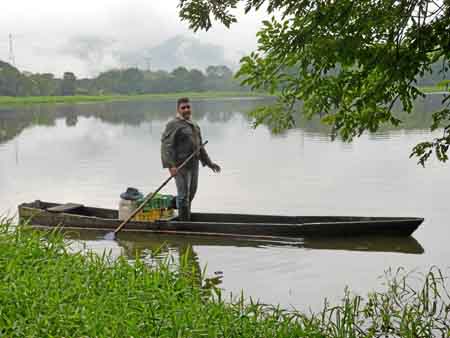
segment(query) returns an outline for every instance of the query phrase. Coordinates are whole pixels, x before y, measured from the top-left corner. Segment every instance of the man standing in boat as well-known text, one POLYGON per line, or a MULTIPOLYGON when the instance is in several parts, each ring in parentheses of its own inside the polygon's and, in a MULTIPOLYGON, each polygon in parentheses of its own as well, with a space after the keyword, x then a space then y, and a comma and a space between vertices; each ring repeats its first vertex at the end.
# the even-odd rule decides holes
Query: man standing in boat
POLYGON ((190 207, 198 186, 199 162, 208 167, 217 173, 221 170, 220 166, 211 161, 205 149, 201 148, 200 150, 184 167, 177 171, 177 167, 195 151, 198 150, 202 142, 200 127, 196 123, 192 121, 192 114, 190 102, 188 98, 184 97, 177 100, 177 112, 176 117, 168 122, 161 138, 161 156, 163 168, 168 168, 171 176, 175 176, 177 191, 177 207, 179 211, 179 220, 190 221, 190 207))

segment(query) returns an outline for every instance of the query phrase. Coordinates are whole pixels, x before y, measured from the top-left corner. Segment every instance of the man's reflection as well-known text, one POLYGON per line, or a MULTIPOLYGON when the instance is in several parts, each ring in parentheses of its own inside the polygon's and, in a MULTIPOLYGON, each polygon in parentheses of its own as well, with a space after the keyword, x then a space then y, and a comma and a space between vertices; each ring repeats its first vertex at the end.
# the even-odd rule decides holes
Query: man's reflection
POLYGON ((140 242, 125 240, 118 238, 117 242, 124 250, 125 255, 130 258, 140 257, 144 259, 150 254, 152 261, 162 260, 172 256, 175 251, 178 261, 178 267, 180 268, 180 272, 188 275, 197 286, 202 287, 205 291, 209 291, 217 287, 222 281, 222 275, 219 273, 210 278, 204 278, 202 269, 201 269, 198 255, 192 246, 186 241, 177 241, 169 244, 168 242, 154 241, 148 240, 144 242, 140 242))
POLYGON ((66 126, 71 127, 73 127, 77 125, 78 121, 78 117, 77 115, 73 113, 74 114, 68 114, 70 115, 66 116, 65 121, 66 126))

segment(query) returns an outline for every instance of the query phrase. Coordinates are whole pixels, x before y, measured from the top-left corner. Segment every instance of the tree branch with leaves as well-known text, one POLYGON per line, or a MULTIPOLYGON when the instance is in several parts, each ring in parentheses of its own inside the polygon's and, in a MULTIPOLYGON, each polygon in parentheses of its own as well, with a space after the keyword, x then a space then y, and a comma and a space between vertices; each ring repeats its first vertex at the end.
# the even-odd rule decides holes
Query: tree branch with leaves
MULTIPOLYGON (((417 87, 417 79, 430 72, 434 63, 442 61, 442 75, 447 71, 450 58, 450 0, 436 1, 414 0, 307 0, 179 0, 180 17, 188 22, 193 30, 208 30, 216 20, 228 27, 237 20, 234 12, 239 5, 243 5, 246 13, 252 10, 262 10, 263 6, 271 18, 263 22, 263 27, 257 34, 257 50, 242 59, 238 75, 244 84, 256 90, 265 90, 279 98, 275 104, 251 112, 256 125, 266 123, 276 132, 293 127, 299 110, 294 102, 303 101, 302 112, 306 117, 320 116, 323 122, 329 125, 332 137, 340 137, 347 142, 367 131, 375 132, 384 124, 400 125, 402 121, 392 112, 393 103, 399 103, 402 110, 412 112, 414 100, 425 95, 417 87)), ((411 153, 423 166, 433 152, 440 161, 446 161, 450 137, 450 115, 446 106, 441 110, 433 113, 432 130, 443 128, 443 136, 434 140, 421 143, 414 147, 411 153)))

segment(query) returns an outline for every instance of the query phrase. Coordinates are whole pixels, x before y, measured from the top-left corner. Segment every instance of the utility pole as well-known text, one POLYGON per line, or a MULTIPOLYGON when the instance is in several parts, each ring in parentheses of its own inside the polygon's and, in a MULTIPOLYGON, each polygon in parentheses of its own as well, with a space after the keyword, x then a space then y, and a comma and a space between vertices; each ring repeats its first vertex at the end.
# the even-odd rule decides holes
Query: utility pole
POLYGON ((150 71, 151 67, 150 68, 151 64, 151 58, 152 57, 148 56, 143 59, 145 60, 147 67, 147 71, 150 71))
POLYGON ((15 59, 13 47, 13 36, 10 32, 9 37, 9 60, 10 64, 12 64, 15 68, 15 59))

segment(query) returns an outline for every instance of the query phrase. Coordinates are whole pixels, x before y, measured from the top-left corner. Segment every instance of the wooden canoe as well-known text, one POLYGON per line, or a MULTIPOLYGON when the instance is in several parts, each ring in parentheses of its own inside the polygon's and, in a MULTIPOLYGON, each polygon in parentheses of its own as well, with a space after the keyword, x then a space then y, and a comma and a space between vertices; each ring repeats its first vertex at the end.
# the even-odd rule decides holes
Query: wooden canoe
MULTIPOLYGON (((334 216, 285 216, 215 213, 192 213, 190 222, 183 222, 174 217, 172 219, 153 222, 145 222, 131 221, 121 231, 134 231, 204 235, 299 238, 312 237, 361 236, 373 235, 388 236, 410 236, 423 221, 423 218, 407 217, 356 217, 334 216)), ((121 224, 117 210, 89 207, 78 204, 68 203, 62 204, 39 201, 21 204, 18 208, 20 222, 39 226, 81 229, 112 230, 121 224)))

